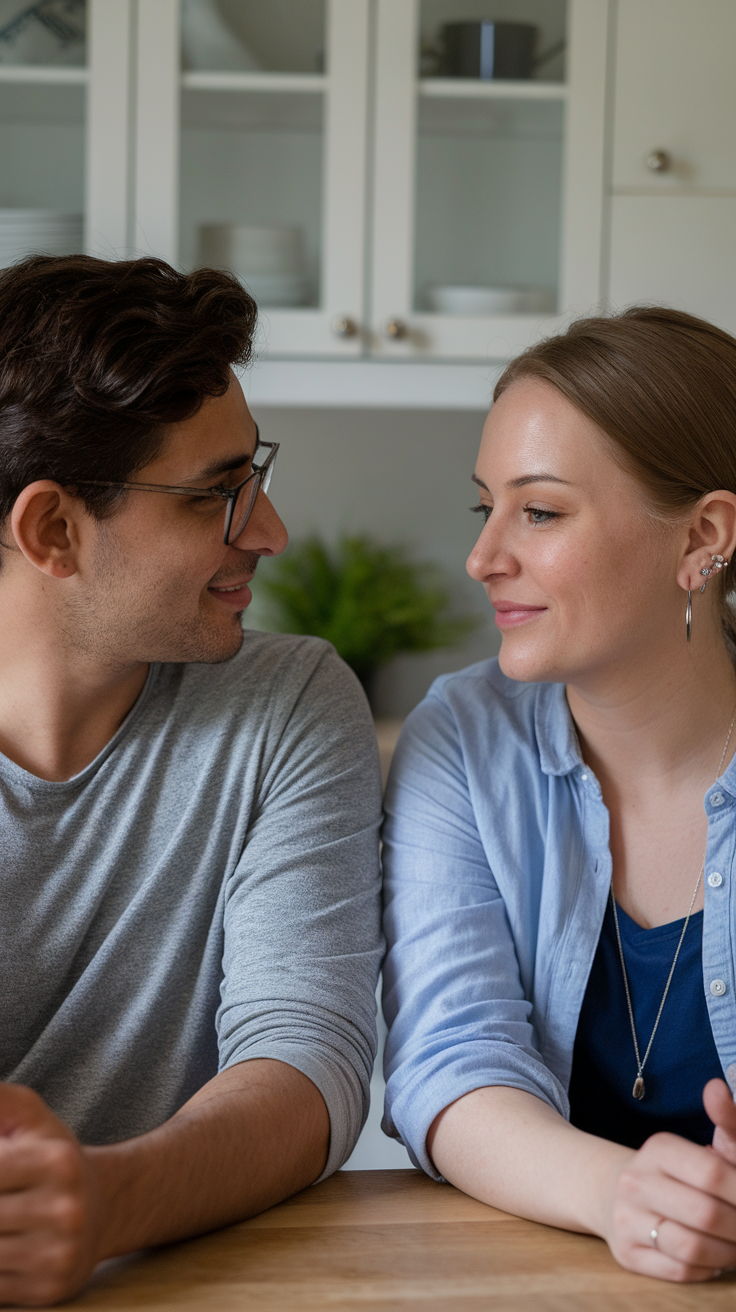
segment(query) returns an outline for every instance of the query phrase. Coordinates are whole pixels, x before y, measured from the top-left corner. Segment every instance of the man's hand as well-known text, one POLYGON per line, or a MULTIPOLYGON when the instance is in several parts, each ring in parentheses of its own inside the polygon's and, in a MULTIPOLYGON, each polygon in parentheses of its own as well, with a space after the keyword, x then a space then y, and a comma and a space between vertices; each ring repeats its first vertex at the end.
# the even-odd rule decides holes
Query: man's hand
POLYGON ((326 1105, 315 1085, 297 1069, 273 1059, 253 1059, 228 1068, 207 1083, 163 1125, 132 1139, 105 1146, 83 1147, 31 1089, 0 1083, 0 1305, 43 1306, 70 1297, 85 1284, 97 1263, 105 1258, 185 1238, 241 1220, 272 1205, 312 1183, 323 1171, 329 1146, 330 1126, 326 1105))
POLYGON ((82 1149, 70 1130, 52 1114, 41 1098, 28 1088, 0 1083, 0 1304, 44 1305, 68 1298, 83 1286, 94 1268, 94 1205, 92 1175, 82 1149))

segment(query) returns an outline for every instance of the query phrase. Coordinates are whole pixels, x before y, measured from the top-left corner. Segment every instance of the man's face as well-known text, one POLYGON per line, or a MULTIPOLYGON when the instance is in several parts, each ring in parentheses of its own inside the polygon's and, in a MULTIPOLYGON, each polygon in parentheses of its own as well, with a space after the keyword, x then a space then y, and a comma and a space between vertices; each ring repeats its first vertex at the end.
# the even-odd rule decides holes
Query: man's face
MULTIPOLYGON (((223 541, 226 502, 221 498, 191 498, 163 493, 129 491, 119 511, 102 522, 86 516, 75 585, 66 598, 62 623, 68 641, 92 655, 120 667, 137 662, 221 662, 234 656, 243 641, 241 615, 251 599, 250 583, 261 555, 280 554, 288 541, 286 529, 262 490, 247 525, 233 544, 226 546, 223 541)), ((195 417, 170 427, 161 451, 150 464, 136 472, 131 481, 203 488, 235 486, 248 476, 255 448, 256 428, 235 375, 225 396, 207 399, 195 417)))

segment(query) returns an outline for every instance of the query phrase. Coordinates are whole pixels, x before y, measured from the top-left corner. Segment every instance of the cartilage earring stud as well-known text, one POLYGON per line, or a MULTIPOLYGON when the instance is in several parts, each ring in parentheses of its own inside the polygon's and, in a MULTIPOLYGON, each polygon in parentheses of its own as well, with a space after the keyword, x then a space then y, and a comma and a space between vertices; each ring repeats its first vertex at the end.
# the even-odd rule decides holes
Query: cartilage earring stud
MULTIPOLYGON (((700 572, 701 576, 706 577, 710 577, 713 572, 712 568, 703 568, 700 572)), ((713 568, 720 568, 718 565, 713 568)))

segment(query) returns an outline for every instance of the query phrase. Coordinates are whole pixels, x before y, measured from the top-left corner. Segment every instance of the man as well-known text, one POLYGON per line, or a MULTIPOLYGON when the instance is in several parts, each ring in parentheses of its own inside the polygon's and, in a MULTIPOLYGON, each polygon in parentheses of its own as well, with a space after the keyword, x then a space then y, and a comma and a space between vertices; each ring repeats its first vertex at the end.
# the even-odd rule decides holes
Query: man
POLYGON ((365 1118, 375 1045, 374 990, 379 960, 377 836, 381 786, 372 724, 358 683, 326 643, 309 638, 243 632, 241 620, 259 558, 283 551, 287 534, 265 493, 276 449, 262 444, 231 366, 249 359, 256 307, 234 278, 210 269, 184 276, 157 260, 109 263, 85 257, 32 257, 0 276, 0 1081, 0 1303, 35 1304, 57 1301, 80 1289, 100 1259, 215 1228, 257 1212, 336 1169, 348 1157, 365 1118))

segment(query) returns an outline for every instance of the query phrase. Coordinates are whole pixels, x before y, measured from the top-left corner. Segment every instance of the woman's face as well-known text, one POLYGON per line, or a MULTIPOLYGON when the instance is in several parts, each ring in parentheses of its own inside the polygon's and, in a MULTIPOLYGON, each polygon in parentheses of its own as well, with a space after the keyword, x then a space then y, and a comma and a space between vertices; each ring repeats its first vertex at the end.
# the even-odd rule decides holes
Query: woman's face
POLYGON ((479 489, 479 513, 487 519, 466 566, 470 575, 484 585, 503 636, 500 657, 501 670, 511 678, 523 681, 550 681, 589 685, 672 643, 684 626, 685 597, 676 580, 684 530, 664 527, 648 513, 641 486, 613 460, 602 432, 548 383, 527 379, 514 382, 494 405, 486 422, 474 477, 479 489))

